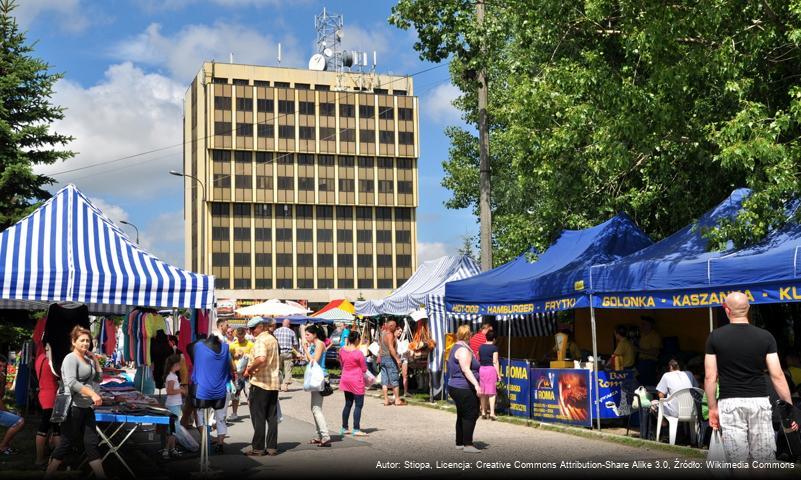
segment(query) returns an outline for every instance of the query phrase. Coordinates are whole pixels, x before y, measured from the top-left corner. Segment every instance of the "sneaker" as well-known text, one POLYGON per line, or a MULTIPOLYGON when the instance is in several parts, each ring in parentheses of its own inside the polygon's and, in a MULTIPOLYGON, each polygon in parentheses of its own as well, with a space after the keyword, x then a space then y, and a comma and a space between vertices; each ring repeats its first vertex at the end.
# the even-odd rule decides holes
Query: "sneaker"
POLYGON ((462 445, 456 445, 455 449, 456 448, 458 450, 463 450, 464 448, 464 446, 462 445))
POLYGON ((0 450, 0 455, 14 455, 18 453, 19 452, 15 449, 11 447, 7 447, 7 448, 0 450))
POLYGON ((165 449, 164 448, 161 452, 163 460, 167 460, 171 459, 169 450, 165 449))
POLYGON ((169 450, 169 456, 172 458, 178 458, 181 456, 181 452, 176 448, 174 448, 169 450))
POLYGON ((343 436, 351 433, 351 431, 345 427, 341 427, 339 431, 340 436, 343 436))
POLYGON ((239 420, 240 418, 242 418, 237 415, 230 415, 227 419, 228 422, 231 422, 239 420))
POLYGON ((478 449, 471 445, 469 446, 465 446, 462 450, 466 453, 479 453, 482 451, 478 449))

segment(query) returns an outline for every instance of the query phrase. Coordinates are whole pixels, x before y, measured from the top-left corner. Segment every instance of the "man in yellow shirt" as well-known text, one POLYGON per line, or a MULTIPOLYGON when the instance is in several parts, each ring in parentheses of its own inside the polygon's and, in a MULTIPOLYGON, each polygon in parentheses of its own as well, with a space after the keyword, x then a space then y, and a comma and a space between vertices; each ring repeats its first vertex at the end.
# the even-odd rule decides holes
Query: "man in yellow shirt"
POLYGON ((627 337, 627 328, 623 325, 616 327, 615 335, 617 342, 617 346, 614 352, 614 361, 611 367, 615 370, 622 370, 632 368, 635 363, 635 352, 633 346, 627 337))
POLYGON ((658 332, 654 329, 655 319, 648 316, 641 316, 639 348, 639 359, 637 367, 640 383, 643 385, 652 386, 657 384, 657 374, 658 358, 662 345, 662 339, 658 332))
POLYGON ((252 357, 252 351, 254 347, 254 343, 245 338, 245 330, 242 326, 236 329, 236 338, 229 345, 233 364, 237 373, 236 386, 236 391, 231 401, 232 410, 232 414, 228 419, 232 421, 240 419, 237 414, 240 396, 246 385, 246 381, 242 374, 249 361, 252 357))

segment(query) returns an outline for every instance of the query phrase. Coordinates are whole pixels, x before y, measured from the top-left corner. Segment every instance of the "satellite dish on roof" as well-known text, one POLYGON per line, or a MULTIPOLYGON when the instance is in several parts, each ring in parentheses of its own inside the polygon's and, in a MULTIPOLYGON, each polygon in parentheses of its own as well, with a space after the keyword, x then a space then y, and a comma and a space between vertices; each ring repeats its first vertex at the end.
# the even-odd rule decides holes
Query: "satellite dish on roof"
POLYGON ((326 69, 326 60, 324 56, 318 53, 312 56, 309 61, 309 70, 322 71, 326 69))
POLYGON ((323 51, 323 55, 325 55, 325 57, 331 57, 333 56, 333 52, 331 48, 325 48, 323 51))
POLYGON ((354 65, 354 52, 350 51, 345 51, 343 54, 342 58, 342 62, 343 66, 350 68, 354 65))

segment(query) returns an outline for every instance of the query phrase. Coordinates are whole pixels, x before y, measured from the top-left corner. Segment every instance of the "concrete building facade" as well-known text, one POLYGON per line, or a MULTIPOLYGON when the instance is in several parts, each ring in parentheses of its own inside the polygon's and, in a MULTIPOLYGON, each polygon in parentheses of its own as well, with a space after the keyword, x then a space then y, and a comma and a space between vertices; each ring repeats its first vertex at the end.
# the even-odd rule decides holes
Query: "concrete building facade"
POLYGON ((337 298, 382 298, 412 275, 416 260, 416 208, 418 204, 419 108, 411 77, 319 71, 206 62, 190 85, 184 99, 184 170, 185 266, 194 271, 215 275, 218 298, 288 298, 322 302, 337 298))

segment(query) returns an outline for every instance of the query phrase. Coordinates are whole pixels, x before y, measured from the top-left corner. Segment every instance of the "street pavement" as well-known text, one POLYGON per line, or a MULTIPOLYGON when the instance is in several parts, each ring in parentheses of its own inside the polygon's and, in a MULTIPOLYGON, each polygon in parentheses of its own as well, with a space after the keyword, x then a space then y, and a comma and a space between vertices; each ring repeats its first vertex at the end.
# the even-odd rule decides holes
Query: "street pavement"
MULTIPOLYGON (((324 400, 324 411, 333 444, 331 448, 320 448, 306 443, 315 435, 310 407, 310 395, 294 384, 291 392, 279 394, 284 419, 279 425, 279 455, 274 457, 247 457, 242 453, 249 450, 252 431, 247 405, 240 406, 239 414, 246 417, 230 425, 225 454, 211 456, 212 477, 241 479, 294 476, 319 472, 335 477, 365 474, 369 476, 403 478, 426 476, 448 477, 497 476, 572 476, 590 473, 594 476, 676 476, 693 472, 706 474, 702 460, 683 458, 664 450, 625 446, 617 443, 487 420, 479 420, 475 436, 476 445, 483 450, 475 455, 456 450, 454 443, 455 415, 450 412, 421 406, 385 407, 380 399, 366 397, 362 418, 362 429, 370 436, 358 438, 339 435, 344 395, 338 391, 324 400), (565 465, 561 462, 583 462, 565 465)), ((166 476, 173 478, 198 475, 198 456, 163 462, 153 451, 140 457, 143 461, 134 467, 142 477, 166 476)))

